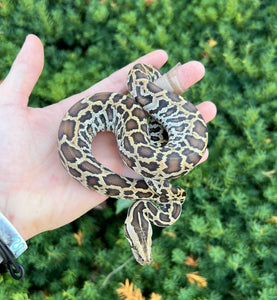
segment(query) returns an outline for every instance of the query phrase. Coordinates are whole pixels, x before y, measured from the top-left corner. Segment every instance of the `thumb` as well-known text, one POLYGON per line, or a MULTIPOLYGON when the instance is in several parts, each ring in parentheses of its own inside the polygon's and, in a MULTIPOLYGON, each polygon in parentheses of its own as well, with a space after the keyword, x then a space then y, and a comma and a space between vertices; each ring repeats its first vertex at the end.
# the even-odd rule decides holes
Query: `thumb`
POLYGON ((1 93, 2 97, 1 96, 0 104, 6 103, 7 104, 13 103, 22 105, 27 107, 28 99, 42 71, 44 62, 44 55, 43 46, 40 40, 37 36, 33 35, 28 35, 24 43, 13 64, 9 73, 5 79, 0 86, 1 93))

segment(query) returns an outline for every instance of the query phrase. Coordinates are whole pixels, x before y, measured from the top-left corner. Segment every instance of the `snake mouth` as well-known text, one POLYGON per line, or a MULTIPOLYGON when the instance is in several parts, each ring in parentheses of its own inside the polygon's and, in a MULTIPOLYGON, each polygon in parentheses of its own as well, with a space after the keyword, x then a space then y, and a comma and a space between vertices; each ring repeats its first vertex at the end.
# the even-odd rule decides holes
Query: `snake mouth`
POLYGON ((145 260, 141 258, 135 260, 141 265, 147 265, 151 264, 153 260, 151 256, 149 259, 145 260))
POLYGON ((135 248, 132 248, 132 251, 134 256, 136 260, 139 264, 145 266, 143 265, 148 265, 152 263, 153 260, 150 252, 149 255, 142 257, 139 253, 135 248))

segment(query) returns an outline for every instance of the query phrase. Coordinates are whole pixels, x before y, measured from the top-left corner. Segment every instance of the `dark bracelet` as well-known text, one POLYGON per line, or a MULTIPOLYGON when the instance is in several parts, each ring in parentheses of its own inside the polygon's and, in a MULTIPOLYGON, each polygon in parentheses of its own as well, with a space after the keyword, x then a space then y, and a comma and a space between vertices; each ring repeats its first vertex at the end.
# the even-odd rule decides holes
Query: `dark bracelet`
POLYGON ((14 254, 11 251, 0 238, 0 256, 1 256, 3 260, 2 263, 9 271, 11 275, 14 279, 19 280, 23 279, 25 274, 25 271, 22 265, 17 262, 16 262, 14 254))
POLYGON ((2 213, 0 213, 0 264, 3 264, 9 271, 11 275, 14 279, 19 280, 23 279, 25 272, 23 266, 18 263, 15 259, 24 252, 27 248, 27 244, 21 236, 14 227, 2 213))

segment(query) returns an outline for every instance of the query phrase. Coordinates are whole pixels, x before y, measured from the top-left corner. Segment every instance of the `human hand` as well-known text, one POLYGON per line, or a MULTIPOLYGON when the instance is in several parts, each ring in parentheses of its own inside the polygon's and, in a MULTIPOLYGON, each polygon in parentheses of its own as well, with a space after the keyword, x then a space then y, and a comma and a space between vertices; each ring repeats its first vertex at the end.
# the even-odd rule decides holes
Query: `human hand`
MULTIPOLYGON (((126 93, 126 77, 131 65, 125 67, 84 91, 60 102, 44 108, 32 108, 27 106, 30 94, 42 71, 44 62, 43 47, 39 39, 33 35, 29 34, 8 75, 0 86, 0 134, 2 138, 0 152, 0 163, 1 167, 0 180, 0 210, 15 226, 22 236, 26 240, 44 231, 54 229, 64 225, 74 220, 89 210, 103 202, 107 197, 85 188, 67 174, 60 162, 57 150, 57 133, 60 122, 66 111, 76 102, 84 97, 97 92, 110 91, 121 93, 126 93)), ((121 160, 113 134, 105 132, 97 135, 92 144, 92 152, 98 160, 114 172, 126 176, 138 177, 125 166, 121 160)), ((186 64, 182 71, 183 84, 187 88, 204 77, 204 68, 199 62, 191 62, 186 64)), ((167 61, 167 54, 161 50, 157 50, 140 58, 136 62, 149 63, 159 68, 167 61)), ((206 122, 212 120, 216 113, 216 107, 210 102, 205 102, 197 106, 206 122)), ((208 158, 206 153, 201 162, 208 158)))

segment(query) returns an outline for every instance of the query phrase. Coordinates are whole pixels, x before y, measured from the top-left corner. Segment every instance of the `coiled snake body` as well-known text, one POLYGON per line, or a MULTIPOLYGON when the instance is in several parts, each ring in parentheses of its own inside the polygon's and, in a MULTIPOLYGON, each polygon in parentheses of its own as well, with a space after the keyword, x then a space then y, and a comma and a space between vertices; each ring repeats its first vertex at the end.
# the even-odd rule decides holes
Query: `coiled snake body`
POLYGON ((116 93, 100 93, 84 98, 71 107, 62 120, 58 134, 58 149, 61 160, 68 173, 86 187, 112 197, 135 200, 135 202, 130 206, 125 223, 125 234, 129 242, 136 260, 142 265, 149 264, 152 260, 151 253, 152 237, 152 230, 150 222, 161 227, 172 225, 179 217, 185 197, 185 190, 172 186, 168 181, 186 174, 199 162, 206 148, 208 137, 206 125, 199 111, 189 102, 177 94, 159 87, 154 82, 163 75, 161 71, 149 65, 143 64, 137 64, 130 71, 128 75, 127 86, 132 97, 116 93), (124 177, 112 172, 97 161, 91 152, 91 143, 94 136, 101 131, 114 131, 122 158, 126 165, 144 177, 143 181, 124 177))

